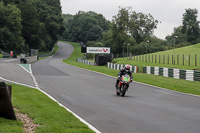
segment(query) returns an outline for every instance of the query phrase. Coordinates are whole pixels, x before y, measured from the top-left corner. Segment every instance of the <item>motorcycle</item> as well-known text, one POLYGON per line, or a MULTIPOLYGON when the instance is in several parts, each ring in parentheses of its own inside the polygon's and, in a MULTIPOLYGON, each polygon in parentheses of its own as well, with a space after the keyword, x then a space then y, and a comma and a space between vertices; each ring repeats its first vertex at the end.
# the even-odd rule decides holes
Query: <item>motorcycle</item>
POLYGON ((129 75, 128 74, 124 74, 126 75, 123 75, 118 85, 116 92, 117 95, 121 95, 123 98, 125 95, 125 94, 128 89, 129 85, 131 81, 131 79, 129 75))

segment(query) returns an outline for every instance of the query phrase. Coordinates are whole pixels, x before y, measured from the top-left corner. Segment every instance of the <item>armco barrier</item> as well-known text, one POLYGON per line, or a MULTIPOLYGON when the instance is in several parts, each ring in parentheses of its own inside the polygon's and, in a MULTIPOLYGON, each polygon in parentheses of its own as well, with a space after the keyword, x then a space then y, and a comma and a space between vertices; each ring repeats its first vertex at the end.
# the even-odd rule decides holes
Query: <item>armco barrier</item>
POLYGON ((21 62, 22 64, 24 63, 24 64, 29 64, 38 60, 37 56, 31 56, 23 58, 19 56, 17 56, 17 61, 20 65, 21 62), (20 61, 23 59, 25 61, 27 62, 25 63, 24 61, 23 63, 20 61))
MULTIPOLYGON (((107 65, 108 68, 119 70, 125 67, 125 65, 123 64, 116 64, 108 62, 107 65)), ((130 64, 130 68, 133 73, 137 73, 138 71, 138 67, 136 66, 131 66, 130 64)))
POLYGON ((194 80, 196 81, 200 81, 200 71, 194 71, 194 80))
POLYGON ((77 58, 77 62, 78 62, 90 65, 95 66, 96 66, 96 63, 93 61, 91 61, 85 60, 81 58, 77 58))
POLYGON ((155 67, 145 66, 147 67, 143 67, 143 73, 158 75, 166 77, 170 77, 178 79, 184 79, 190 81, 200 81, 200 71, 188 70, 182 70, 174 68, 159 67, 155 67))

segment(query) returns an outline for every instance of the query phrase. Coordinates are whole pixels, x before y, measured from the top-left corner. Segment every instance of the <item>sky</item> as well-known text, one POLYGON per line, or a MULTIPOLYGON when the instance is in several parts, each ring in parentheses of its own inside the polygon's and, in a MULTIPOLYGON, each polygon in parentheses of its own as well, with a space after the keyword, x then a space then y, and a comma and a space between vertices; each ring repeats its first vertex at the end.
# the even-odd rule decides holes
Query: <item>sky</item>
POLYGON ((200 5, 200 1, 198 0, 60 0, 62 8, 62 13, 65 14, 69 14, 74 15, 80 11, 93 11, 99 14, 101 14, 108 20, 112 20, 113 16, 117 15, 118 11, 119 11, 119 7, 132 7, 132 11, 136 11, 137 13, 141 12, 144 14, 150 14, 152 15, 154 19, 158 20, 160 22, 157 26, 157 29, 154 30, 154 35, 161 39, 165 39, 166 36, 172 34, 174 28, 179 26, 182 25, 182 20, 184 12, 185 14, 185 9, 190 9, 188 8, 195 9, 195 7, 198 11, 198 21, 200 21, 200 10, 198 8, 200 5))

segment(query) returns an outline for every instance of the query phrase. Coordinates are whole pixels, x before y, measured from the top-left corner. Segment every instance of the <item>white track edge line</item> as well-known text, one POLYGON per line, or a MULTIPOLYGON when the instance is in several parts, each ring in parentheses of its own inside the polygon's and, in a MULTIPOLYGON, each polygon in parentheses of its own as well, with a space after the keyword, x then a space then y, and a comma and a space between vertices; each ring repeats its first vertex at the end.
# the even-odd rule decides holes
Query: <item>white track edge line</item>
MULTIPOLYGON (((195 97, 199 97, 200 99, 200 96, 198 95, 186 93, 177 91, 164 88, 152 85, 147 84, 145 83, 134 81, 133 82, 147 86, 156 88, 164 90, 178 93, 186 95, 194 96, 195 97)), ((64 63, 67 65, 75 67, 80 69, 85 70, 96 73, 109 77, 115 78, 117 77, 112 76, 102 73, 90 70, 82 68, 68 64, 62 61, 64 63)))
POLYGON ((20 83, 13 81, 0 77, 0 80, 1 78, 4 82, 5 81, 16 84, 28 87, 39 90, 41 92, 57 103, 58 105, 64 108, 69 112, 71 113, 82 122, 88 126, 89 128, 97 133, 102 133, 99 131, 94 127, 83 119, 68 108, 63 105, 60 103, 55 99, 44 91, 39 88, 40 87, 35 87, 21 83, 20 83))
MULTIPOLYGON (((97 133, 102 133, 98 130, 93 126, 86 121, 82 118, 76 114, 68 108, 63 105, 62 104, 58 102, 59 105, 64 107, 66 110, 70 112, 77 118, 82 122, 85 124, 91 129, 97 133)), ((66 65, 69 65, 63 62, 64 58, 63 60, 60 61, 62 62, 66 65)), ((74 47, 70 44, 73 48, 72 54, 74 50, 74 47)), ((71 57, 72 53, 71 55, 67 58, 71 57)), ((67 44, 68 44, 68 43, 67 42, 67 44)), ((59 50, 59 49, 58 48, 58 50, 59 50)))
POLYGON ((28 85, 21 83, 13 81, 0 77, 0 79, 4 80, 2 81, 7 81, 7 82, 16 84, 28 87, 33 88, 35 88, 36 90, 36 88, 30 85, 28 85))
POLYGON ((67 111, 71 113, 82 122, 88 126, 89 128, 97 133, 102 133, 93 126, 86 121, 71 110, 70 109, 66 107, 62 104, 59 102, 54 98, 44 91, 40 89, 38 84, 32 72, 32 70, 30 67, 31 72, 30 73, 33 79, 36 84, 34 85, 37 87, 34 87, 46 95, 51 99, 57 103, 59 104, 57 105, 61 105, 60 106, 65 108, 67 111))

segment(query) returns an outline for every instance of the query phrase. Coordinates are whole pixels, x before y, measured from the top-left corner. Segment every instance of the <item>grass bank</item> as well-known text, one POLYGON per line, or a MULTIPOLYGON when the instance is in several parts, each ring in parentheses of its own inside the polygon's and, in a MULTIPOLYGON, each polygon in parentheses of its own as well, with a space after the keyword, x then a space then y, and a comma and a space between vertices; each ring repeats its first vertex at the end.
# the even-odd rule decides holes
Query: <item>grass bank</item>
MULTIPOLYGON (((137 73, 132 76, 134 76, 133 80, 135 81, 144 83, 168 89, 191 94, 200 95, 200 82, 194 81, 188 81, 180 79, 169 78, 165 77, 152 75, 141 73, 137 73)), ((81 63, 76 62, 76 58, 81 57, 83 57, 83 54, 80 52, 81 50, 80 44, 76 43, 66 42, 74 46, 74 51, 70 58, 64 60, 65 63, 76 66, 82 68, 90 70, 95 71, 109 75, 113 76, 117 76, 118 70, 111 69, 106 66, 91 66, 81 63)), ((126 64, 132 64, 125 59, 124 60, 119 63, 126 64)), ((137 63, 135 64, 132 65, 140 66, 137 63)), ((145 63, 145 66, 149 66, 151 64, 146 65, 145 63)), ((113 84, 112 82, 111 84, 113 84)))
MULTIPOLYGON (((133 60, 127 60, 127 58, 124 59, 122 58, 117 59, 117 63, 120 64, 129 64, 138 66, 141 68, 144 66, 157 66, 162 67, 175 68, 189 70, 200 70, 200 42, 199 44, 187 46, 185 47, 168 50, 154 53, 145 55, 136 56, 131 59, 133 60), (172 65, 172 61, 174 58, 175 60, 175 64, 173 63, 172 65), (174 52, 175 54, 175 58, 174 57, 174 52), (195 61, 196 59, 196 63, 195 65, 195 61)), ((140 69, 140 73, 141 71, 143 69, 140 69)))

